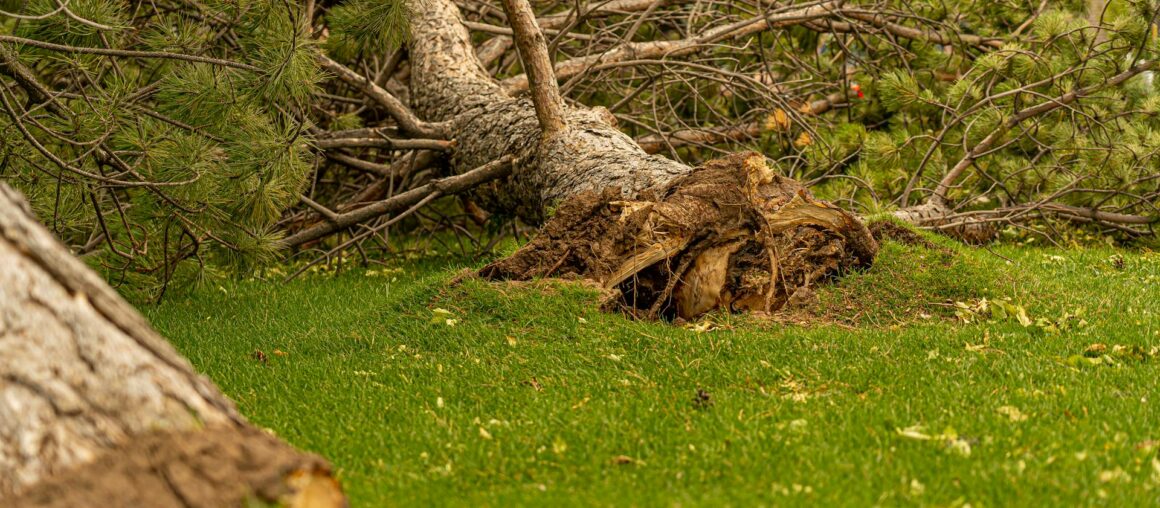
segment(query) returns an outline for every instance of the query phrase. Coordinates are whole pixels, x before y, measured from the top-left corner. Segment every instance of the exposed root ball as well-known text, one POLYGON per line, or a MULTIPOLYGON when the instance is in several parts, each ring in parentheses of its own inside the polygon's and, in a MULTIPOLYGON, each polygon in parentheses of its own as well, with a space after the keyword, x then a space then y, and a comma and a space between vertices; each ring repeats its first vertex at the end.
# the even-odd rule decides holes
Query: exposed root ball
POLYGON ((799 182, 776 175, 759 154, 747 152, 712 161, 665 188, 648 190, 633 200, 622 200, 618 189, 579 195, 565 202, 533 241, 507 258, 485 267, 480 275, 494 279, 527 279, 537 277, 581 277, 597 281, 607 289, 620 291, 620 303, 638 317, 692 318, 719 307, 737 311, 769 312, 781 308, 797 291, 856 267, 869 267, 879 247, 864 225, 848 213, 812 197, 799 182))

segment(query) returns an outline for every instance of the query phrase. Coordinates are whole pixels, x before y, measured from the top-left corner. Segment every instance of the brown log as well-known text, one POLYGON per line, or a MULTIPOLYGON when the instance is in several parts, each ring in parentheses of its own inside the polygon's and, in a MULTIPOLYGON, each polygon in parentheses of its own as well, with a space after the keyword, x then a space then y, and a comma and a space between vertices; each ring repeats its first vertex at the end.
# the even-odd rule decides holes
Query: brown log
POLYGON ((323 458, 299 451, 248 424, 221 392, 197 372, 124 300, 36 222, 22 197, 0 182, 0 506, 241 506, 248 500, 292 506, 342 507, 346 503, 323 458))

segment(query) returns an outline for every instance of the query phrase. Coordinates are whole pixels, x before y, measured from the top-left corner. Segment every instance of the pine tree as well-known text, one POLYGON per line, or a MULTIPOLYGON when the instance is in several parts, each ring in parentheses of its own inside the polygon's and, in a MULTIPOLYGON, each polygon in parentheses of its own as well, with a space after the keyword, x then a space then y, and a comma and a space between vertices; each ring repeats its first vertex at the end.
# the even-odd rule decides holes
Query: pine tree
MULTIPOLYGON (((0 93, 5 114, 0 116, 0 175, 25 193, 38 216, 61 238, 113 282, 145 299, 160 296, 169 284, 187 284, 225 273, 243 271, 274 259, 279 220, 309 183, 318 158, 313 147, 311 109, 323 75, 316 60, 321 51, 303 6, 271 0, 212 0, 175 5, 96 0, 62 4, 51 0, 30 0, 0 19, 0 71, 8 79, 0 93)), ((339 52, 365 51, 367 47, 399 43, 397 2, 367 2, 334 8, 347 35, 333 37, 327 46, 339 52)))

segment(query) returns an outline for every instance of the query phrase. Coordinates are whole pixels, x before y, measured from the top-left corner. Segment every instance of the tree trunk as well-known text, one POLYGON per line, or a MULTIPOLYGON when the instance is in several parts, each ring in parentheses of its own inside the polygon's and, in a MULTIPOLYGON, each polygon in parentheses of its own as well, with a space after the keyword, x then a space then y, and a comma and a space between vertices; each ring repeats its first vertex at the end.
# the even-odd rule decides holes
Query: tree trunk
POLYGON ((531 99, 510 97, 479 63, 458 9, 450 0, 424 0, 413 7, 412 34, 410 46, 412 103, 418 114, 433 122, 450 121, 457 145, 452 164, 459 173, 511 154, 518 161, 509 180, 480 194, 487 206, 535 222, 543 221, 551 207, 582 192, 600 192, 606 187, 620 187, 624 196, 632 196, 648 188, 668 183, 690 172, 691 168, 668 159, 647 154, 630 138, 612 126, 613 117, 605 110, 565 107, 567 129, 551 137, 543 136, 531 99))
POLYGON ((299 451, 246 423, 231 402, 157 334, 136 311, 35 221, 22 198, 0 183, 0 506, 242 506, 248 499, 291 506, 342 506, 345 502, 323 459, 299 451))
MULTIPOLYGON (((615 119, 604 109, 566 106, 545 126, 545 104, 509 96, 478 61, 459 12, 451 0, 425 0, 412 6, 411 99, 418 114, 433 122, 448 122, 458 144, 451 165, 460 173, 508 155, 514 157, 513 175, 478 192, 481 205, 537 223, 551 218, 536 239, 512 256, 482 270, 485 277, 522 279, 545 276, 572 276, 595 280, 614 294, 625 309, 647 316, 691 318, 715 308, 769 312, 782 306, 795 292, 854 267, 870 265, 878 247, 866 228, 852 215, 811 197, 799 183, 775 174, 758 153, 740 153, 695 168, 649 153, 615 127, 615 119)), ((513 24, 517 43, 543 38, 521 37, 521 27, 513 24)), ((528 53, 521 48, 526 68, 551 68, 539 62, 527 66, 528 53)), ((532 90, 532 99, 551 96, 532 90)))

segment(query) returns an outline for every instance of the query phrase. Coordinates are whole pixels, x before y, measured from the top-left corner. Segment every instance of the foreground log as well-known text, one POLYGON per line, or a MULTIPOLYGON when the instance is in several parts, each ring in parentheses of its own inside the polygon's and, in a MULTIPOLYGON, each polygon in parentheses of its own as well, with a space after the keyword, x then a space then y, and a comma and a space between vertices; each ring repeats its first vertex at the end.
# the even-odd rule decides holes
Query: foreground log
POLYGON ((451 0, 426 0, 413 7, 411 97, 417 112, 429 121, 449 124, 458 145, 451 162, 458 173, 507 156, 517 161, 510 177, 478 191, 479 202, 490 209, 546 224, 536 239, 511 257, 484 268, 482 275, 503 280, 566 275, 594 280, 615 293, 623 307, 641 316, 691 318, 716 308, 767 312, 779 309, 795 292, 852 269, 870 265, 878 246, 857 217, 812 197, 799 183, 776 174, 758 153, 741 153, 694 168, 647 152, 616 128, 614 118, 601 108, 589 109, 562 104, 546 54, 526 0, 505 0, 504 5, 531 82, 530 98, 511 97, 484 69, 476 57, 459 12, 451 0))
POLYGON ((157 334, 136 311, 35 221, 23 200, 6 186, 0 183, 0 506, 193 506, 204 507, 243 506, 246 502, 275 503, 298 507, 343 507, 345 500, 324 459, 297 450, 246 423, 231 402, 157 334))

